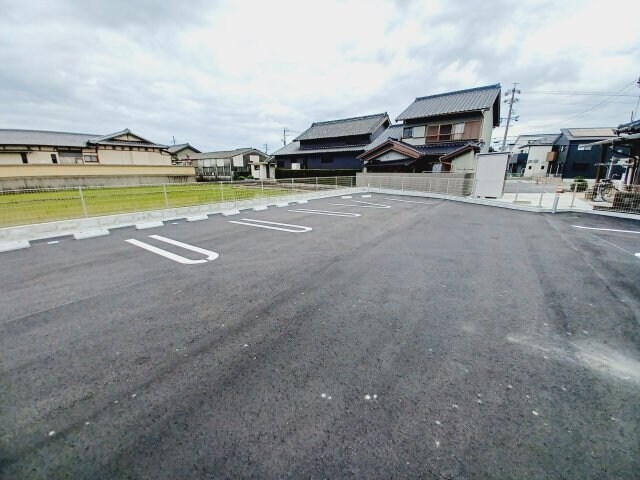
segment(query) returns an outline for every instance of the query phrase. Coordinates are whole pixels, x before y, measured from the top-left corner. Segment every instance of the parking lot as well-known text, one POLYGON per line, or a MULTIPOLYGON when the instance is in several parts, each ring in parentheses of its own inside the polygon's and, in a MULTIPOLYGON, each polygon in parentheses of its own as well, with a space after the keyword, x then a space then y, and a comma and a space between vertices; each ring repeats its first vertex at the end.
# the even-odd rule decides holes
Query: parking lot
POLYGON ((67 238, 37 242, 28 249, 0 254, 0 336, 3 370, 0 387, 1 476, 5 478, 477 478, 634 478, 640 470, 640 257, 640 222, 585 214, 538 214, 415 197, 358 194, 225 217, 217 215, 200 222, 174 222, 152 230, 119 229, 104 237, 78 241, 67 238))

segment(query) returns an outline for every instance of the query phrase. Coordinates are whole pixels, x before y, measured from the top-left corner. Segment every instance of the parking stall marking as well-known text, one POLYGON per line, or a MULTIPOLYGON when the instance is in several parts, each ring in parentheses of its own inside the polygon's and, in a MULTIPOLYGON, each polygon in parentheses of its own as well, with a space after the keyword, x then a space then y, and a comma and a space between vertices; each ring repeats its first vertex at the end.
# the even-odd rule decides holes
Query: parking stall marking
POLYGON ((158 235, 150 235, 149 237, 181 248, 203 254, 207 258, 198 260, 192 260, 146 243, 135 239, 127 239, 126 242, 179 263, 188 265, 203 264, 214 260, 220 257, 218 253, 158 235))
POLYGON ((571 225, 573 228, 589 230, 604 231, 610 232, 625 233, 636 234, 640 234, 640 231, 626 230, 615 229, 603 228, 590 227, 575 225, 571 225))
POLYGON ((385 197, 382 197, 386 200, 401 202, 407 203, 422 204, 430 205, 435 204, 432 202, 424 202, 408 200, 401 199, 397 199, 385 197))
POLYGON ((339 203, 339 204, 332 203, 329 205, 337 206, 341 206, 356 207, 365 208, 388 209, 392 207, 388 205, 386 205, 373 203, 355 200, 351 201, 362 205, 344 204, 339 203))
POLYGON ((321 210, 303 209, 292 209, 287 211, 291 212, 304 213, 323 215, 334 216, 345 217, 360 217, 362 214, 358 214, 349 212, 341 212, 321 210))
POLYGON ((313 228, 304 226, 274 222, 244 218, 239 221, 228 221, 231 223, 253 227, 263 228, 293 233, 305 233, 313 230, 311 229, 313 228), (292 228, 285 228, 290 227, 292 228))

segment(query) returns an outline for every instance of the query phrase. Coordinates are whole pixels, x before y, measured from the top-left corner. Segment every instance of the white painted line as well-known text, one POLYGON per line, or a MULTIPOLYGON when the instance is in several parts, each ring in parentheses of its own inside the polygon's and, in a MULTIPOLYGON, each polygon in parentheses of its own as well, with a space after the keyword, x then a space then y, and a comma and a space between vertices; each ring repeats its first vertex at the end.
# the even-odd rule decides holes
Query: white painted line
POLYGON ((149 222, 139 223, 135 225, 136 230, 141 230, 160 227, 164 226, 164 223, 161 221, 153 221, 149 222))
POLYGON ((597 239, 614 247, 628 254, 633 255, 635 255, 633 253, 619 246, 600 237, 596 235, 589 233, 587 234, 597 239))
POLYGON ((163 242, 167 243, 192 251, 206 255, 207 259, 192 260, 151 245, 135 239, 124 240, 129 243, 182 264, 192 265, 206 263, 215 260, 219 255, 215 252, 214 252, 177 241, 164 237, 156 235, 151 235, 150 237, 163 242))
POLYGON ((397 199, 385 197, 382 197, 386 200, 396 201, 401 202, 410 203, 421 204, 425 204, 429 205, 434 203, 431 202, 423 202, 407 200, 397 199))
POLYGON ((79 240, 91 238, 108 235, 110 234, 109 230, 105 229, 96 229, 94 230, 86 231, 74 233, 72 237, 76 240, 79 240))
POLYGON ((291 212, 304 213, 334 216, 345 217, 359 217, 362 215, 349 212, 340 212, 320 210, 302 209, 293 209, 287 211, 291 212))
POLYGON ((279 203, 275 203, 277 204, 275 206, 280 208, 284 207, 288 207, 289 205, 289 203, 287 202, 283 202, 279 203))
POLYGON ((0 242, 0 252, 6 252, 20 249, 29 248, 30 246, 30 242, 25 240, 26 241, 4 241, 0 242))
POLYGON ((313 230, 311 227, 273 222, 251 219, 243 218, 242 221, 228 221, 231 223, 248 226, 262 228, 270 229, 294 233, 305 233, 313 230), (293 227, 291 228, 280 228, 282 227, 293 227))
POLYGON ((362 197, 360 198, 371 198, 372 196, 373 195, 368 195, 364 194, 360 196, 362 197))
POLYGON ((206 214, 199 214, 201 215, 197 215, 186 217, 186 221, 189 222, 194 222, 199 221, 208 220, 208 215, 206 214))
POLYGON ((635 256, 638 258, 640 258, 640 253, 635 253, 635 256))
POLYGON ((613 229, 601 228, 590 227, 575 225, 570 225, 574 228, 590 230, 605 231, 622 233, 639 234, 640 234, 640 231, 626 230, 613 229))
POLYGON ((386 209, 391 208, 391 207, 387 205, 377 204, 366 202, 359 201, 355 200, 351 200, 354 202, 359 203, 364 205, 342 204, 338 204, 332 203, 329 205, 340 206, 347 206, 354 207, 367 208, 386 209))
POLYGON ((162 236, 156 235, 150 235, 150 237, 163 242, 186 249, 192 251, 206 255, 208 261, 212 261, 218 258, 219 254, 215 252, 195 246, 190 245, 185 243, 167 238, 162 236))
POLYGON ((49 241, 46 243, 50 245, 57 244, 59 243, 59 240, 55 240, 53 241, 49 241))
POLYGON ((253 208, 253 211, 263 211, 268 210, 268 206, 264 205, 260 205, 262 206, 257 206, 253 208))
POLYGON ((350 199, 353 197, 351 196, 347 195, 345 196, 341 196, 342 199, 350 199))
POLYGON ((222 216, 229 216, 236 215, 240 214, 240 211, 236 209, 232 210, 224 211, 222 213, 222 216))

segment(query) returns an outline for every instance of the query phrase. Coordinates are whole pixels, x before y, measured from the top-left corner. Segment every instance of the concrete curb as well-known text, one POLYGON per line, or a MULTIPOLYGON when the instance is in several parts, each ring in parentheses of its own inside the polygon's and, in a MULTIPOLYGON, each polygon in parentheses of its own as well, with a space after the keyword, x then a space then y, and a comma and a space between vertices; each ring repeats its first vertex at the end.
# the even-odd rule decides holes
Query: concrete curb
POLYGON ((86 231, 74 233, 72 237, 76 240, 80 240, 97 237, 102 236, 110 235, 110 231, 107 229, 96 229, 94 230, 86 231))
POLYGON ((286 200, 292 202, 335 197, 350 193, 359 193, 364 192, 365 188, 355 187, 346 187, 335 190, 300 192, 294 195, 246 200, 242 201, 200 205, 194 206, 103 216, 76 219, 0 228, 0 243, 37 240, 67 236, 94 230, 120 228, 155 222, 165 222, 185 219, 192 216, 219 214, 226 211, 267 207, 276 203, 282 203, 286 200))
POLYGON ((6 252, 20 249, 29 248, 31 242, 23 240, 24 241, 8 241, 0 242, 0 252, 6 252))

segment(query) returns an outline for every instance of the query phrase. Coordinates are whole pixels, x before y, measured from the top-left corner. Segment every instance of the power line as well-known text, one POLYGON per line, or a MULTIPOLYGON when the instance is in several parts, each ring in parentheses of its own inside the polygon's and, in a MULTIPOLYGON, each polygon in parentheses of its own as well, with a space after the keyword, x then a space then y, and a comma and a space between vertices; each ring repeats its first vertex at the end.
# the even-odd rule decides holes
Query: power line
POLYGON ((616 92, 597 104, 572 117, 553 125, 553 126, 558 125, 567 124, 567 123, 576 119, 587 113, 604 104, 609 100, 615 96, 619 94, 637 81, 634 79, 633 81, 626 85, 621 89, 617 92, 616 92))
POLYGON ((637 96, 630 94, 623 94, 608 92, 591 92, 569 91, 525 91, 524 94, 549 95, 560 95, 573 96, 577 95, 588 96, 600 96, 623 97, 631 97, 635 98, 637 96))

